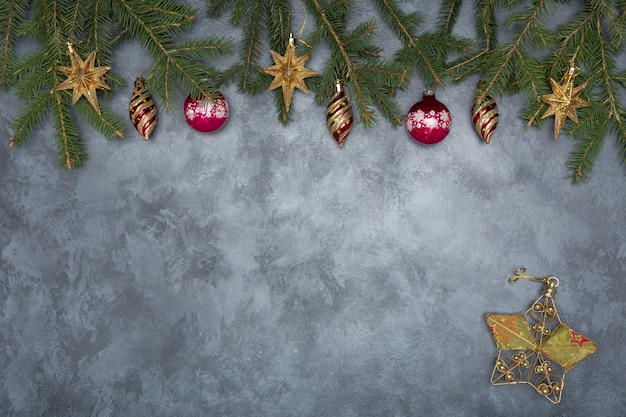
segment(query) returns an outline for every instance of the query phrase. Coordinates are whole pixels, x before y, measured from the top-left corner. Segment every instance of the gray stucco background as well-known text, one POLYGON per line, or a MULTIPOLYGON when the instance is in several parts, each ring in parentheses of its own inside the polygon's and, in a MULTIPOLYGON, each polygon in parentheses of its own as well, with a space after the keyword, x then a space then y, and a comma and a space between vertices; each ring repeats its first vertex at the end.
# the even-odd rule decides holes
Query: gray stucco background
MULTIPOLYGON (((553 143, 550 122, 542 129, 525 129, 519 96, 498 98, 501 121, 490 145, 483 144, 473 131, 469 115, 476 78, 437 90, 437 98, 448 105, 454 119, 450 136, 431 148, 412 143, 403 127, 394 131, 383 121, 373 130, 356 125, 342 150, 325 129, 324 107, 314 106, 312 95, 294 94, 294 122, 285 128, 276 121, 270 92, 251 97, 239 94, 233 86, 222 89, 230 104, 230 120, 220 132, 206 136, 189 129, 182 116, 182 92, 173 115, 160 111, 157 129, 147 144, 129 127, 127 141, 109 142, 81 123, 90 158, 82 169, 70 173, 59 169, 49 120, 21 149, 0 148, 0 416, 492 416, 621 416, 626 412, 625 344, 626 340, 626 271, 624 171, 614 139, 609 137, 588 183, 574 187, 564 166, 573 143, 565 136, 553 143), (598 342, 599 350, 568 373, 562 404, 553 405, 526 386, 492 387, 488 380, 498 351, 484 322, 485 312, 522 313, 539 294, 542 286, 531 282, 506 283, 518 265, 537 276, 556 275, 562 280, 556 300, 563 322, 598 342)), ((135 74, 149 66, 149 58, 137 43, 126 43, 116 50, 113 66, 130 84, 107 104, 125 116, 135 74)), ((199 10, 193 34, 240 36, 225 23, 204 18, 203 1, 192 2, 199 10)), ((0 95, 0 134, 6 139, 21 104, 12 94, 0 95)), ((421 98, 423 86, 418 78, 397 98, 405 110, 421 98)), ((471 37, 471 4, 456 30, 471 37)), ((307 67, 322 68, 324 51, 314 53, 307 67)), ((302 10, 294 5, 294 31, 302 24, 302 10)), ((393 37, 380 25, 380 41, 393 45, 393 37)), ((355 17, 374 16, 364 5, 355 17)), ((424 8, 428 1, 416 1, 406 8, 424 8)))

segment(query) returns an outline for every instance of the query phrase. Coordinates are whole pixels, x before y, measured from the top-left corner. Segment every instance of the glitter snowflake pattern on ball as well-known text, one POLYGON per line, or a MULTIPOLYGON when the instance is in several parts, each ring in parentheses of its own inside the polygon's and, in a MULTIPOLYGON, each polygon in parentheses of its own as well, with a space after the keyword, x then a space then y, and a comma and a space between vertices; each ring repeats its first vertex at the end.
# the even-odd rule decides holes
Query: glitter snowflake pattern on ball
POLYGON ((227 101, 220 93, 217 98, 209 99, 194 100, 188 95, 184 105, 184 115, 187 122, 192 128, 201 132, 213 132, 220 129, 227 121, 229 114, 229 109, 227 101))
POLYGON ((427 113, 421 110, 419 110, 411 114, 408 117, 407 123, 409 130, 422 129, 450 129, 451 121, 450 112, 444 111, 438 114, 433 109, 427 113))
POLYGON ((435 99, 434 94, 425 93, 422 100, 414 104, 408 113, 406 120, 406 127, 409 134, 417 141, 423 144, 434 144, 444 139, 449 132, 451 125, 451 114, 444 104, 435 99))

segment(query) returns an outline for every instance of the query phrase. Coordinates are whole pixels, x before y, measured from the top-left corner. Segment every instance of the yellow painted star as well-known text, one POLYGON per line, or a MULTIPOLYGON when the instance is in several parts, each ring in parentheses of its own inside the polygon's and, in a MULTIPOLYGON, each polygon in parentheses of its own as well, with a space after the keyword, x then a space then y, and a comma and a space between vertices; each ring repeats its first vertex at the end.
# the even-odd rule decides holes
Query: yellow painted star
POLYGON ((65 74, 68 78, 56 87, 54 91, 73 89, 72 96, 72 105, 75 105, 81 96, 85 96, 94 109, 100 114, 100 111, 98 102, 96 88, 111 90, 110 88, 101 78, 111 67, 109 66, 95 67, 95 58, 96 52, 92 51, 83 62, 81 58, 72 44, 68 42, 68 53, 71 63, 71 67, 57 66, 57 69, 65 74))
POLYGON ((303 80, 306 78, 319 75, 319 73, 310 69, 303 67, 311 56, 310 52, 299 57, 296 56, 296 51, 295 40, 291 34, 289 40, 284 57, 272 50, 270 52, 275 63, 274 65, 260 69, 264 73, 275 77, 269 87, 269 91, 282 86, 283 92, 283 97, 286 111, 288 112, 295 87, 306 93, 310 92, 303 80))
POLYGON ((569 117, 574 123, 578 123, 576 109, 591 106, 591 103, 578 97, 587 85, 587 81, 577 87, 574 87, 574 79, 579 73, 578 68, 572 65, 563 78, 561 86, 554 79, 550 78, 553 93, 541 96, 541 99, 550 106, 542 116, 542 119, 555 115, 554 136, 554 140, 556 140, 567 117, 569 117))

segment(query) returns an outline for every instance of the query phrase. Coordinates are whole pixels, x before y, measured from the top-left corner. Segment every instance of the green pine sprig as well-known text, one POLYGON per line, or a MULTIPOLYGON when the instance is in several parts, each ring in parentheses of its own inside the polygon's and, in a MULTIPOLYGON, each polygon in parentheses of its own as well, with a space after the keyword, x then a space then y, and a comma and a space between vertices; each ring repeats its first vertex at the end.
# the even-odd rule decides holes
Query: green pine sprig
MULTIPOLYGON (((239 61, 225 71, 221 83, 236 81, 241 92, 255 94, 266 82, 258 70, 258 65, 263 37, 268 19, 266 0, 236 0, 231 10, 230 22, 233 26, 242 28, 242 40, 238 49, 239 61)), ((218 17, 225 13, 227 4, 225 0, 207 0, 209 17, 218 17)))
POLYGON ((406 14, 396 0, 373 0, 374 4, 384 21, 402 42, 403 47, 397 51, 395 60, 415 70, 425 84, 431 86, 443 86, 447 68, 447 59, 450 54, 457 53, 467 53, 473 45, 471 40, 458 37, 452 34, 452 29, 460 8, 461 0, 447 1, 442 7, 439 18, 439 30, 418 33, 419 27, 425 19, 416 12, 406 14))
POLYGON ((6 0, 0 3, 0 88, 6 88, 12 84, 15 78, 13 69, 11 65, 16 59, 14 51, 14 47, 18 37, 18 29, 26 19, 29 6, 29 0, 6 0))
POLYGON ((330 50, 330 56, 320 76, 315 78, 312 82, 318 104, 326 102, 334 90, 336 80, 343 80, 348 86, 361 123, 365 126, 371 126, 376 123, 375 108, 394 126, 401 125, 403 116, 397 104, 391 95, 391 89, 404 86, 410 81, 410 74, 405 64, 385 60, 380 57, 380 48, 372 43, 375 36, 375 21, 369 20, 358 24, 352 29, 347 28, 347 19, 351 4, 344 0, 340 0, 324 3, 320 0, 305 0, 306 9, 314 16, 318 28, 311 36, 309 41, 313 46, 322 41, 326 42, 330 50))
POLYGON ((207 65, 205 61, 225 55, 229 52, 230 41, 222 37, 210 37, 178 43, 172 42, 175 38, 189 30, 195 16, 195 11, 188 6, 164 1, 159 2, 155 5, 141 0, 113 0, 112 14, 122 27, 128 28, 128 36, 140 39, 143 45, 154 58, 153 62, 149 70, 146 85, 162 99, 169 112, 177 89, 180 85, 194 97, 215 97, 215 90, 212 86, 220 76, 219 70, 207 65))

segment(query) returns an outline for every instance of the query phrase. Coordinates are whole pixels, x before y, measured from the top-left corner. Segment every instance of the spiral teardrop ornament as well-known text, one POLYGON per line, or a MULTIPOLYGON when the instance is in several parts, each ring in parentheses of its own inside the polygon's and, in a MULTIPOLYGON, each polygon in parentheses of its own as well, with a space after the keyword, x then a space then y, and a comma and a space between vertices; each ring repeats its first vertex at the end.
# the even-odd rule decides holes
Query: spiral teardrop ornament
POLYGON ((141 136, 146 140, 148 140, 151 133, 155 128, 157 119, 157 110, 154 102, 147 90, 144 80, 139 74, 136 78, 134 85, 134 89, 129 106, 129 115, 134 126, 141 136))
POLYGON ((490 143, 491 137, 497 126, 499 117, 497 105, 493 97, 489 93, 485 93, 481 98, 480 87, 483 81, 479 81, 475 97, 472 108, 472 121, 477 133, 486 144, 490 143))
POLYGON ((352 128, 353 120, 353 112, 349 98, 345 93, 343 87, 339 81, 336 82, 336 90, 330 99, 326 110, 327 124, 329 130, 341 149, 352 128))

